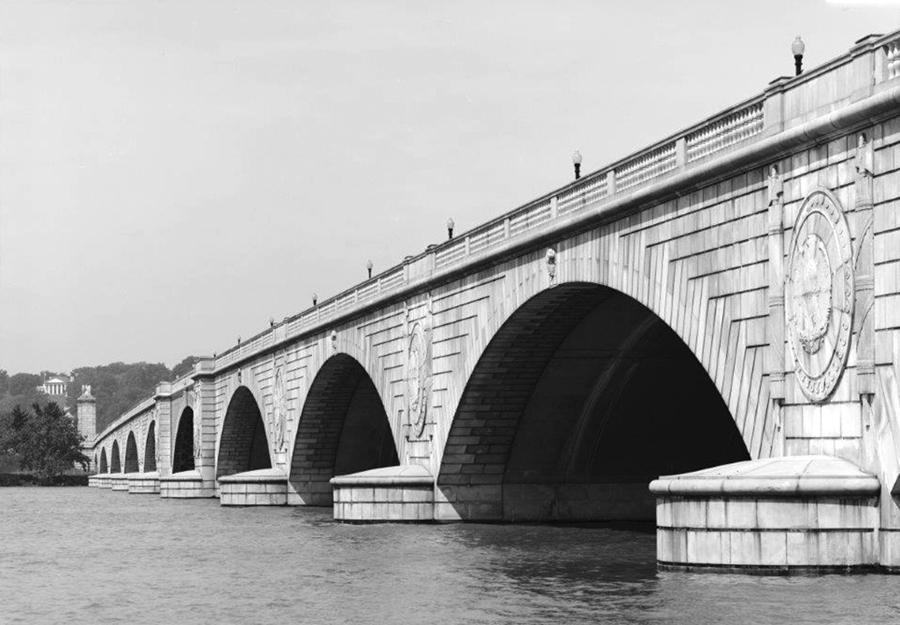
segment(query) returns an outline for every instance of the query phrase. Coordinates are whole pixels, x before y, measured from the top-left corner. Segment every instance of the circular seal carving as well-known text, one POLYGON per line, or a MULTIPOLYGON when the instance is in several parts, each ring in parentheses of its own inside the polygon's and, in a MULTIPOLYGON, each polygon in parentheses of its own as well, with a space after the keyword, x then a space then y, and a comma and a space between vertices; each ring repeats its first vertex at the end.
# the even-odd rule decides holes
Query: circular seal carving
POLYGON ((427 362, 422 325, 417 322, 411 331, 407 357, 407 390, 409 422, 415 435, 420 436, 424 429, 427 413, 427 387, 426 383, 427 373, 425 369, 427 362))
POLYGON ((788 323, 788 339, 798 382, 805 395, 813 401, 825 401, 835 388, 848 358, 854 301, 854 278, 852 268, 852 244, 845 216, 837 199, 828 190, 816 189, 806 198, 800 208, 795 224, 790 248, 785 299, 788 323))

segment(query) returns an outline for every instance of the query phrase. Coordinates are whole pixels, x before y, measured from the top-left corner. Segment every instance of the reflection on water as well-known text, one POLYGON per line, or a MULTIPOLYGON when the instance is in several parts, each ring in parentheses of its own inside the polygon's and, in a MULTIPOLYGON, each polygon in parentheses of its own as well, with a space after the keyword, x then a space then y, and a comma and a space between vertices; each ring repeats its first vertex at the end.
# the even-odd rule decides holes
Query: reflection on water
POLYGON ((535 623, 900 623, 900 578, 880 575, 801 577, 787 578, 657 572, 654 562, 655 538, 650 528, 457 524, 449 525, 344 525, 331 522, 331 510, 300 508, 220 508, 217 500, 175 501, 88 488, 48 489, 0 488, 0 623, 273 623, 513 623, 517 625, 535 623))

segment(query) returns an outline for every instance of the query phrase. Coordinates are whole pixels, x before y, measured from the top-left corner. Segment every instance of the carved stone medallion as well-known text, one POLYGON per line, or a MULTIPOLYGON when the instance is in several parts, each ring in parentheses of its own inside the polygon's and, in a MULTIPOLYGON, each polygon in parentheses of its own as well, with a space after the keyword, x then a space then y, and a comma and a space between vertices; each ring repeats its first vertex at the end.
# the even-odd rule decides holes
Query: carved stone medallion
POLYGON ((803 201, 795 223, 788 260, 789 266, 786 278, 786 300, 788 327, 788 339, 798 382, 804 394, 813 401, 823 402, 834 390, 846 364, 849 351, 854 301, 854 278, 852 266, 852 245, 848 225, 841 206, 836 197, 825 189, 816 189, 803 201))
POLYGON ((202 409, 199 389, 195 388, 190 399, 193 406, 194 448, 194 457, 199 459, 202 455, 202 409))
POLYGON ((406 369, 407 387, 407 416, 409 427, 409 437, 418 439, 424 436, 431 399, 431 336, 433 317, 433 302, 430 293, 423 305, 416 308, 420 316, 415 320, 411 320, 412 309, 406 309, 408 342, 406 369))
POLYGON ((407 391, 409 423, 415 436, 421 436, 426 421, 427 413, 427 402, 426 383, 427 373, 425 369, 426 361, 426 347, 423 329, 421 323, 416 323, 411 331, 407 357, 407 391))
POLYGON ((270 418, 270 424, 271 430, 274 434, 275 448, 278 451, 284 451, 285 434, 287 415, 286 397, 283 370, 283 366, 278 366, 275 371, 272 412, 270 418))

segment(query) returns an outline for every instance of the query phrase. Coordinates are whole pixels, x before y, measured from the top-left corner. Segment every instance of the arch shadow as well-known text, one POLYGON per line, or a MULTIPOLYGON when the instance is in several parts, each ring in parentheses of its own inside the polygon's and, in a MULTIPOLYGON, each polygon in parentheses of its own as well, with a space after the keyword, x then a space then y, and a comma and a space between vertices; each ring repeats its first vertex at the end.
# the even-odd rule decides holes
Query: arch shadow
POLYGON ((152 472, 157 471, 156 452, 156 437, 155 429, 156 425, 155 421, 151 421, 147 432, 144 453, 144 472, 152 472))
POLYGON ((120 457, 118 441, 114 440, 112 445, 111 454, 110 469, 110 473, 118 473, 122 472, 122 469, 120 461, 120 457))
POLYGON ((216 467, 216 478, 248 471, 271 468, 272 462, 265 425, 256 400, 252 392, 245 386, 239 386, 231 397, 223 423, 218 448, 216 467))
POLYGON ((108 473, 108 466, 106 450, 105 448, 101 449, 99 464, 99 473, 104 474, 108 473))
POLYGON ((139 462, 136 439, 133 431, 130 431, 127 438, 125 454, 124 471, 126 473, 136 473, 140 471, 139 466, 139 462))
POLYGON ((655 501, 646 486, 659 475, 685 472, 751 457, 728 408, 706 370, 680 337, 657 315, 636 300, 610 287, 586 283, 569 283, 538 293, 519 307, 492 337, 467 381, 449 431, 436 485, 452 509, 437 510, 438 517, 514 521, 573 521, 648 520, 655 517, 655 501))
POLYGON ((194 454, 194 414, 192 408, 186 406, 180 414, 176 432, 175 444, 173 447, 172 472, 175 473, 191 470, 195 468, 194 454))
POLYGON ((289 503, 329 506, 333 503, 330 479, 335 476, 355 473, 371 469, 399 465, 399 459, 392 429, 378 390, 364 367, 354 357, 340 353, 332 356, 322 365, 312 383, 305 399, 294 442, 289 481, 289 503))

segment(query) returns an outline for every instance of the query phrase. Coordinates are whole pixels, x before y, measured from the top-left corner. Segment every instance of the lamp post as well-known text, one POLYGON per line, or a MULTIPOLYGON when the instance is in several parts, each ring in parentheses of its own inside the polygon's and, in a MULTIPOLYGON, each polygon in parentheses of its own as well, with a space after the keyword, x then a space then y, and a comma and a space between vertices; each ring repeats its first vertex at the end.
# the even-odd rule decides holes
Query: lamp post
POLYGON ((316 306, 317 304, 317 295, 314 291, 312 294, 312 302, 313 306, 316 306))
POLYGON ((574 166, 575 178, 576 180, 580 179, 580 171, 582 160, 582 156, 579 151, 576 150, 572 156, 572 161, 574 166))
POLYGON ((373 266, 373 262, 370 260, 368 260, 366 266, 368 273, 368 278, 371 279, 372 275, 373 266))
POLYGON ((455 225, 455 223, 452 217, 448 219, 446 224, 447 228, 448 236, 448 240, 452 239, 453 237, 453 233, 455 225))
POLYGON ((805 49, 805 45, 800 36, 797 36, 791 47, 795 63, 795 75, 799 76, 802 72, 802 62, 805 49))

